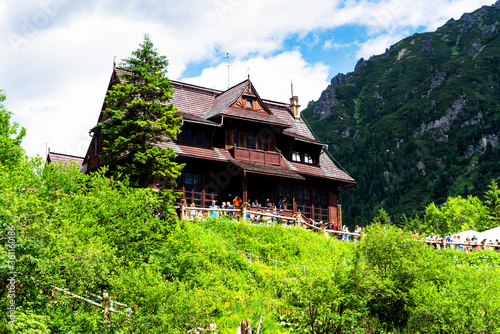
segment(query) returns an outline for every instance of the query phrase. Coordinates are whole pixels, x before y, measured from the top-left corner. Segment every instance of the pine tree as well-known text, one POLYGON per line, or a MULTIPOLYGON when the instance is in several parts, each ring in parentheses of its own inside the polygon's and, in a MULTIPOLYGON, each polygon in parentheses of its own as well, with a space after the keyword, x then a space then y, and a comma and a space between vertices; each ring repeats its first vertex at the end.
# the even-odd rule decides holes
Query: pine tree
POLYGON ((485 203, 487 207, 487 215, 490 226, 495 226, 500 225, 500 191, 497 184, 495 180, 493 179, 488 187, 490 189, 485 192, 485 203))
POLYGON ((177 110, 170 101, 174 91, 170 81, 166 76, 166 70, 168 62, 165 56, 160 56, 147 33, 143 42, 131 57, 123 60, 119 67, 128 73, 120 76, 123 82, 115 85, 107 92, 106 102, 110 107, 103 112, 110 118, 101 124, 105 138, 103 149, 107 154, 111 172, 119 177, 128 177, 132 186, 139 187, 146 187, 154 185, 160 188, 166 188, 171 187, 175 178, 179 175, 183 165, 171 161, 177 156, 172 149, 159 148, 160 144, 173 139, 180 133, 181 118, 174 116, 177 110))

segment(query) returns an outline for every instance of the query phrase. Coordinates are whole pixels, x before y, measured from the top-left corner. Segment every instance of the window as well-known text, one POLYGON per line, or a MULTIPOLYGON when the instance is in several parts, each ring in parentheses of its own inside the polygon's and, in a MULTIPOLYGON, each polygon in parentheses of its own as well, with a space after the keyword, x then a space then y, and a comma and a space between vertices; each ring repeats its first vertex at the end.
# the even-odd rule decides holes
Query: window
POLYGON ((310 195, 311 193, 309 189, 297 188, 297 210, 300 210, 301 213, 307 217, 311 218, 311 197, 310 195))
POLYGON ((188 205, 194 202, 197 207, 200 207, 202 204, 202 174, 186 172, 184 176, 184 197, 188 205))
POLYGON ((254 132, 250 130, 248 130, 247 133, 247 148, 250 149, 255 149, 256 147, 256 137, 254 132))
POLYGON ((328 199, 327 192, 315 191, 313 191, 313 198, 314 212, 313 219, 317 221, 321 221, 326 222, 328 221, 328 199))
POLYGON ((300 153, 296 151, 292 151, 292 161, 299 162, 301 162, 301 158, 300 153))
POLYGON ((252 100, 247 100, 246 103, 247 108, 252 108, 250 109, 254 108, 252 106, 252 100))
POLYGON ((269 146, 268 139, 269 141, 268 134, 265 132, 263 132, 262 135, 262 150, 267 151, 268 151, 269 146))
POLYGON ((196 141, 196 146, 201 147, 207 147, 207 136, 205 132, 203 132, 197 131, 195 135, 196 141))
POLYGON ((313 164, 313 160, 311 156, 312 155, 310 155, 306 153, 304 153, 304 163, 311 164, 313 164))
POLYGON ((282 206, 282 208, 285 203, 287 209, 292 209, 293 205, 293 188, 289 186, 280 185, 278 189, 279 201, 282 206))
POLYGON ((188 129, 184 129, 186 130, 182 130, 181 136, 181 140, 182 144, 191 145, 193 145, 193 135, 192 130, 188 129))
POLYGON ((202 131, 194 131, 190 129, 184 129, 181 133, 181 137, 180 142, 185 145, 194 145, 200 147, 207 147, 208 144, 206 132, 202 131))

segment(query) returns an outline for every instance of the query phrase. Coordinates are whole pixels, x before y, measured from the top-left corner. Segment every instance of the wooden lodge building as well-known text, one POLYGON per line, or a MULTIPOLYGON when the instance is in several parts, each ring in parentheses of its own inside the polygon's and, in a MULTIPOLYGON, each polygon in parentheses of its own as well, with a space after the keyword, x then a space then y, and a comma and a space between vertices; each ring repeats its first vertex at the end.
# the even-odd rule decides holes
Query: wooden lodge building
MULTIPOLYGON (((178 110, 177 114, 183 118, 180 134, 176 140, 162 143, 162 148, 172 148, 178 156, 177 161, 186 164, 181 176, 177 181, 177 190, 181 191, 188 205, 194 202, 197 207, 208 207, 213 200, 228 202, 238 196, 245 202, 253 203, 256 199, 262 206, 268 200, 284 210, 287 216, 298 211, 317 221, 331 222, 340 220, 339 188, 352 189, 356 183, 353 178, 336 166, 325 152, 326 146, 315 138, 300 116, 297 96, 292 97, 289 104, 262 99, 251 81, 248 79, 224 91, 216 90, 171 80, 175 92, 171 101, 178 110)), ((103 165, 100 155, 103 138, 97 125, 91 130, 93 137, 82 165, 82 171, 91 172, 103 165)), ((120 76, 124 71, 114 68, 108 89, 121 81, 120 76)), ((101 111, 98 122, 105 121, 105 114, 101 111)))

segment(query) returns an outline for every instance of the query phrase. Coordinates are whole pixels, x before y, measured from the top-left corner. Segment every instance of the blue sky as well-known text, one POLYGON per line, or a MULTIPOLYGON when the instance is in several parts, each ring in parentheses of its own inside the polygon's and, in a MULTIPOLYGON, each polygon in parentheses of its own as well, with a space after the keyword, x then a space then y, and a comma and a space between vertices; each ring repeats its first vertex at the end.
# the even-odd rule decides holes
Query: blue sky
POLYGON ((304 108, 310 100, 316 100, 335 74, 351 72, 359 58, 380 54, 400 40, 417 32, 433 31, 451 18, 458 19, 464 13, 495 2, 491 0, 364 0, 351 1, 329 0, 184 0, 109 0, 105 1, 91 0, 0 0, 0 88, 7 94, 6 107, 14 113, 13 119, 28 130, 23 145, 29 155, 45 155, 47 146, 54 152, 84 156, 90 140, 88 132, 96 123, 111 73, 114 55, 119 60, 128 57, 143 39, 144 33, 149 33, 159 52, 169 59, 169 78, 218 89, 227 89, 229 64, 229 81, 232 86, 245 79, 248 74, 262 98, 287 102, 290 96, 290 82, 294 83, 294 93, 304 108))

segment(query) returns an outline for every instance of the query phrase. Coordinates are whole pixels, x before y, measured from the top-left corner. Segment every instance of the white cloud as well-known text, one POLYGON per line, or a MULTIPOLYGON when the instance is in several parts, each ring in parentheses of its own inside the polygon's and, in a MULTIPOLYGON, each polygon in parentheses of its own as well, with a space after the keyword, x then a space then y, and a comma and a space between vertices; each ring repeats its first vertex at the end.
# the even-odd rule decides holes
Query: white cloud
POLYGON ((305 56, 309 48, 341 50, 349 46, 360 50, 344 53, 343 62, 353 54, 352 64, 361 56, 367 58, 374 54, 379 54, 417 27, 425 27, 431 31, 452 17, 459 18, 463 12, 469 12, 485 4, 492 4, 495 0, 384 0, 376 2, 365 0, 354 1, 326 0, 305 1, 297 0, 254 0, 173 1, 133 0, 123 1, 28 0, 20 2, 0 2, 0 73, 0 88, 7 92, 6 106, 14 113, 13 119, 28 129, 24 145, 29 155, 45 153, 45 142, 49 142, 53 150, 83 155, 87 146, 83 144, 88 139, 88 131, 96 122, 110 75, 113 55, 120 59, 128 57, 141 41, 145 32, 149 32, 160 53, 169 57, 169 78, 178 79, 187 67, 196 62, 207 62, 213 65, 203 71, 199 77, 187 79, 209 87, 213 84, 223 89, 227 86, 227 68, 221 56, 229 51, 231 58, 231 84, 244 80, 249 67, 252 80, 262 97, 287 102, 290 95, 290 80, 294 79, 294 94, 299 95, 303 108, 310 99, 317 99, 328 83, 328 71, 335 66, 330 59, 309 61, 305 56), (332 37, 338 27, 351 31, 350 40, 332 37), (296 39, 284 48, 284 41, 292 36, 296 39))
POLYGON ((356 58, 362 58, 367 59, 374 55, 378 55, 384 53, 387 48, 396 43, 407 36, 409 34, 406 32, 392 35, 390 34, 384 35, 380 35, 374 38, 367 40, 366 42, 360 43, 360 46, 356 54, 356 58))
MULTIPOLYGON (((291 95, 291 82, 293 81, 294 94, 299 97, 302 108, 306 107, 308 102, 313 99, 318 99, 321 92, 328 84, 328 66, 322 63, 309 64, 303 58, 299 51, 294 51, 290 52, 284 52, 272 57, 264 57, 260 56, 246 60, 238 60, 230 63, 229 76, 231 86, 235 85, 247 78, 248 73, 252 82, 258 91, 261 98, 273 100, 280 102, 288 102, 291 95)), ((217 66, 204 69, 199 77, 183 78, 182 80, 190 83, 221 90, 227 89, 228 77, 227 64, 221 64, 217 66)))

